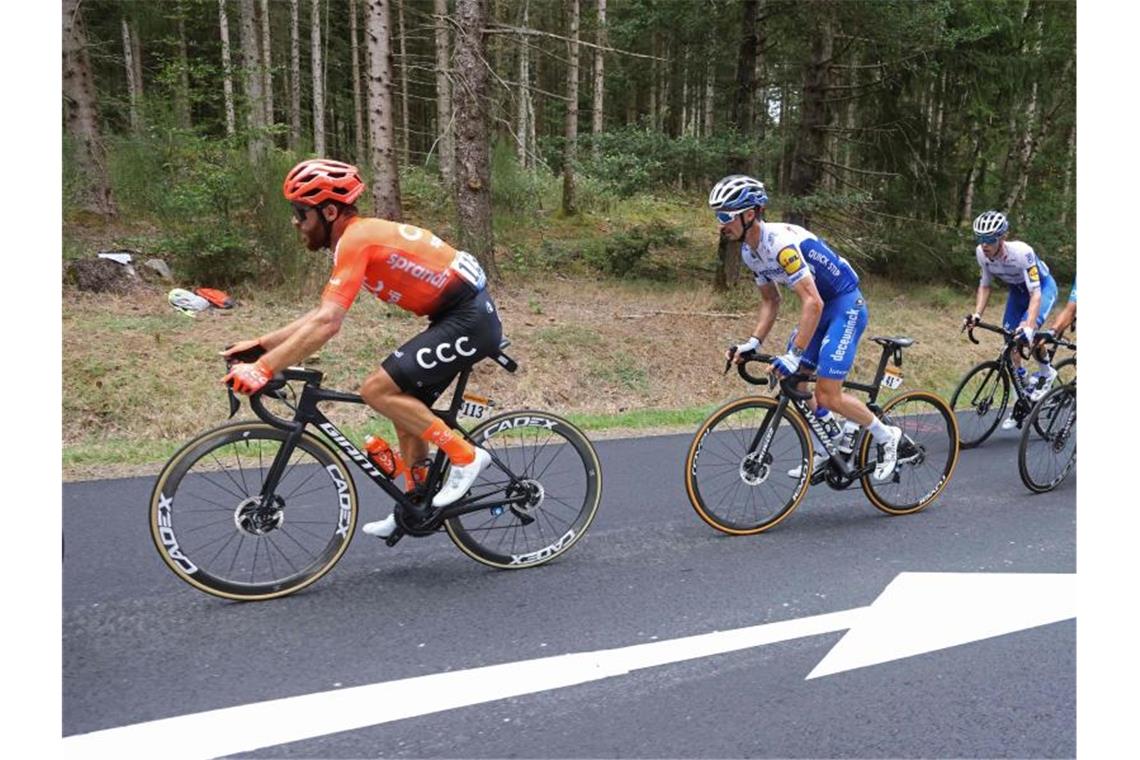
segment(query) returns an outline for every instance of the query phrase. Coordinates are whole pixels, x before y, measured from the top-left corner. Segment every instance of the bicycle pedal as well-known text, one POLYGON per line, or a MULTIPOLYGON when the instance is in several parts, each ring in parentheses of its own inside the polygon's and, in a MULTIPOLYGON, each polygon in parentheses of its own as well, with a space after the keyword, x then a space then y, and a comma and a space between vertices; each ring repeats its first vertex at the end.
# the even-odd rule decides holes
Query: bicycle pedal
POLYGON ((390 536, 384 539, 387 546, 392 547, 404 536, 404 532, 401 528, 397 527, 390 536))

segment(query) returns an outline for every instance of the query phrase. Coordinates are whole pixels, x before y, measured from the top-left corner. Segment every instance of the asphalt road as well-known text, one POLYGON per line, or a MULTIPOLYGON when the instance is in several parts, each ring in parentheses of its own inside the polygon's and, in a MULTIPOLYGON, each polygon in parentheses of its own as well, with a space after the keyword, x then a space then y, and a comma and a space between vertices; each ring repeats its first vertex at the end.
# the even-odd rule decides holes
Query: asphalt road
MULTIPOLYGON (((1017 478, 1015 434, 998 433, 979 450, 963 452, 957 472, 938 502, 920 514, 891 518, 873 509, 858 487, 844 492, 814 486, 796 512, 770 533, 747 538, 723 536, 698 520, 685 495, 680 474, 690 435, 599 441, 605 478, 603 504, 587 536, 563 557, 545 567, 515 572, 491 570, 464 557, 445 536, 404 540, 393 549, 360 534, 333 572, 299 595, 262 603, 235 604, 210 597, 181 582, 166 568, 152 545, 145 516, 152 478, 73 483, 63 485, 66 554, 63 570, 63 728, 66 736, 251 703, 469 668, 671 639, 867 606, 901 572, 1074 573, 1075 569, 1075 474, 1051 494, 1032 495, 1017 478)), ((1075 756, 1075 622, 1070 620, 820 678, 805 677, 844 634, 838 631, 640 670, 627 675, 266 747, 241 754, 247 757, 1066 757, 1075 756)), ((356 477, 362 492, 362 522, 382 515, 378 490, 356 477)), ((138 757, 155 755, 164 747, 138 747, 138 757)))

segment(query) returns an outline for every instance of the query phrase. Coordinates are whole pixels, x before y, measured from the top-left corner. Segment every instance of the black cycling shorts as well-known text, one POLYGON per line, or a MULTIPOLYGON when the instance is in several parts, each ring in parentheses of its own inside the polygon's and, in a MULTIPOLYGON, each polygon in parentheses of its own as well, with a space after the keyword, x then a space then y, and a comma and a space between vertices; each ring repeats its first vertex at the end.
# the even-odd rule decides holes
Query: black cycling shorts
POLYGON ((381 365, 401 390, 419 399, 429 406, 441 395, 459 372, 470 367, 483 358, 496 354, 500 346, 502 329, 497 310, 488 292, 484 290, 442 312, 432 316, 427 329, 411 339, 385 358, 381 365))

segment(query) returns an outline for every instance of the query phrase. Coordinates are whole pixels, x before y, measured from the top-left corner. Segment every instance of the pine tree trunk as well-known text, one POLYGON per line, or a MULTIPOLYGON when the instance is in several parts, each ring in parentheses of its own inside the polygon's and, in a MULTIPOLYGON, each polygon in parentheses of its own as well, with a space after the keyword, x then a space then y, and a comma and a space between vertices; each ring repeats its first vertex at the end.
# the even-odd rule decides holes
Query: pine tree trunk
MULTIPOLYGON (((767 25, 766 0, 760 0, 757 9, 757 15, 754 26, 756 47, 752 89, 752 133, 757 140, 763 140, 766 134, 768 121, 767 82, 767 72, 764 48, 767 43, 767 25)), ((760 167, 753 167, 756 171, 760 172, 760 167)))
POLYGON ((76 203, 82 208, 104 217, 117 215, 117 209, 113 198, 106 166, 106 158, 99 128, 99 117, 85 25, 81 16, 79 0, 62 0, 62 84, 64 104, 65 130, 73 145, 75 165, 79 175, 75 196, 76 203))
POLYGON ((486 26, 488 18, 487 0, 457 0, 458 31, 456 37, 455 142, 455 182, 460 246, 477 257, 492 277, 497 277, 497 267, 494 258, 491 207, 489 133, 486 106, 489 101, 485 38, 482 31, 486 26))
POLYGON ((131 130, 136 133, 141 131, 141 121, 139 111, 139 98, 134 61, 134 54, 129 26, 126 18, 122 17, 121 25, 124 60, 129 99, 129 110, 131 130))
MULTIPOLYGON (((528 105, 529 93, 529 44, 526 35, 518 35, 518 85, 519 89, 516 105, 516 154, 520 168, 528 166, 528 154, 527 142, 529 135, 528 119, 529 113, 528 105)), ((529 27, 529 0, 524 0, 522 22, 524 28, 529 27)))
POLYGON ((1068 153, 1063 190, 1061 223, 1063 227, 1068 225, 1073 203, 1074 188, 1073 177, 1076 160, 1076 127, 1074 124, 1070 129, 1068 143, 1068 153))
POLYGON ((138 33, 137 26, 132 24, 130 29, 133 66, 134 66, 136 89, 141 107, 144 95, 143 59, 140 38, 138 33))
POLYGON ((263 89, 264 77, 261 68, 261 56, 258 47, 258 39, 254 0, 241 0, 239 5, 240 13, 239 35, 242 54, 242 66, 246 103, 246 123, 250 132, 248 147, 251 162, 258 162, 266 155, 265 122, 265 106, 263 89))
POLYGON ((597 0, 597 42, 599 46, 594 53, 594 88, 593 97, 592 146, 593 156, 595 160, 599 159, 601 154, 601 144, 600 137, 604 130, 605 62, 605 54, 603 48, 608 47, 608 32, 606 22, 606 0, 597 0))
POLYGON ((659 129, 660 122, 658 104, 658 83, 660 63, 658 59, 660 52, 658 36, 654 32, 652 43, 652 53, 654 57, 650 62, 649 85, 649 97, 648 108, 649 122, 651 129, 655 130, 659 129))
POLYGON ((569 0, 568 7, 569 13, 568 48, 567 95, 568 99, 565 132, 565 143, 563 161, 563 184, 562 209, 564 214, 573 216, 577 211, 575 201, 575 179, 574 175, 577 150, 578 110, 579 38, 580 0, 569 0))
POLYGON ((974 144, 974 149, 971 155, 969 171, 963 188, 957 223, 969 222, 973 217, 973 207, 976 183, 981 167, 985 164, 982 157, 983 147, 980 128, 976 125, 972 130, 972 137, 974 144))
POLYGON ((223 64, 223 89, 227 136, 233 136, 236 131, 236 124, 233 89, 233 77, 229 37, 228 20, 226 10, 226 0, 218 0, 219 10, 219 22, 222 58, 223 64))
POLYGON ((264 93, 265 115, 264 124, 271 127, 275 123, 274 119, 273 74, 271 35, 270 30, 269 0, 260 0, 260 11, 261 33, 264 80, 264 93))
POLYGON ((456 159, 455 134, 450 81, 450 53, 449 30, 446 19, 448 15, 448 0, 434 0, 435 73, 437 94, 437 110, 438 154, 441 178, 448 189, 453 191, 456 181, 456 159))
POLYGON ((320 0, 311 0, 311 70, 313 85, 312 89, 313 97, 313 132, 314 150, 318 156, 326 155, 325 113, 323 71, 321 49, 320 0))
POLYGON ((290 20, 291 36, 290 59, 290 119, 289 146, 290 150, 296 152, 300 150, 302 126, 301 121, 301 75, 299 29, 299 8, 300 0, 291 0, 291 16, 290 20))
MULTIPOLYGON (((817 13, 811 36, 811 49, 809 61, 805 69, 795 154, 790 167, 788 186, 789 193, 794 199, 810 195, 818 189, 822 172, 818 163, 823 157, 826 145, 826 128, 828 120, 828 110, 826 100, 829 82, 829 67, 832 56, 834 30, 832 20, 832 7, 828 1, 816 4, 817 13)), ((790 209, 784 213, 784 221, 806 227, 810 221, 808 215, 800 210, 790 209)))
POLYGON ((180 4, 178 8, 177 28, 178 32, 178 59, 179 79, 175 94, 175 112, 178 126, 183 129, 190 129, 192 125, 190 94, 189 66, 185 27, 185 8, 180 4))
POLYGON ((368 103, 373 183, 373 212, 376 216, 394 221, 402 220, 398 167, 393 125, 392 100, 393 80, 390 12, 390 0, 368 0, 366 11, 366 38, 369 49, 368 103))
POLYGON ((707 138, 712 137, 714 124, 715 86, 715 69, 714 69, 711 55, 706 59, 705 74, 704 111, 703 115, 704 119, 703 137, 707 138))
POLYGON ((741 36, 738 51, 735 95, 732 110, 732 123, 742 135, 752 134, 752 116, 754 80, 757 53, 756 34, 757 0, 745 0, 741 6, 742 13, 740 26, 741 36))
POLYGON ((401 160, 404 165, 409 165, 410 144, 409 115, 409 88, 404 10, 404 0, 397 0, 400 49, 401 119, 402 125, 401 160))
POLYGON ((358 35, 357 23, 358 15, 356 0, 349 0, 350 29, 351 45, 351 62, 353 81, 354 124, 355 128, 354 161, 359 164, 365 160, 365 135, 363 121, 364 106, 362 99, 360 75, 358 35))

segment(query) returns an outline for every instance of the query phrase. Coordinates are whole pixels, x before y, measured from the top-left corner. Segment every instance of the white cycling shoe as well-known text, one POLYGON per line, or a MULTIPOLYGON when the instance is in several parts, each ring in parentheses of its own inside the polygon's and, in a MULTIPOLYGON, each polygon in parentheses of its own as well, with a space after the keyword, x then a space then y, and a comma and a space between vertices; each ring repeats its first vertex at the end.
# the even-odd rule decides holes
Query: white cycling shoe
MULTIPOLYGON (((816 451, 813 456, 812 471, 813 472, 824 462, 829 458, 827 454, 816 451)), ((792 469, 787 472, 788 477, 795 479, 799 479, 802 465, 792 469)))
POLYGON ((452 465, 448 480, 432 500, 432 507, 442 507, 450 505, 462 497, 471 487, 478 476, 491 460, 489 453, 480 447, 474 447, 475 453, 475 459, 469 464, 462 466, 452 465))
POLYGON ((879 462, 876 466, 874 473, 875 480, 884 481, 892 475, 897 465, 897 449, 903 433, 899 427, 887 426, 890 437, 886 442, 880 444, 882 454, 879 462))
POLYGON ((1017 425, 1017 420, 1011 415, 1001 423, 1001 430, 1006 431, 1014 429, 1017 425))
POLYGON ((392 535, 397 526, 394 514, 391 514, 383 520, 367 523, 361 527, 363 533, 380 538, 385 539, 392 535))
POLYGON ((1046 373, 1036 372, 1033 376, 1035 380, 1035 389, 1030 393, 1029 397, 1031 401, 1036 402, 1040 400, 1051 388, 1057 376, 1057 372, 1053 367, 1049 366, 1046 373))

